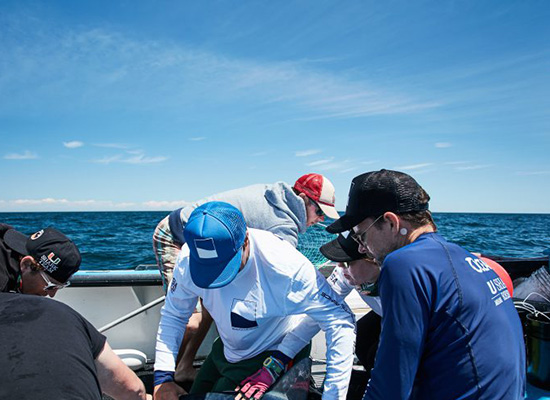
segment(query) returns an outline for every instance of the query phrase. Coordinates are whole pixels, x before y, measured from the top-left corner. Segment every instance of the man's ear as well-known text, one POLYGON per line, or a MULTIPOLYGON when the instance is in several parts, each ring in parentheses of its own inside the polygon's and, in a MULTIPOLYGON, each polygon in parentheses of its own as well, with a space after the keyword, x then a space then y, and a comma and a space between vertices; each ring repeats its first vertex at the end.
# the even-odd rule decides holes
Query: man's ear
POLYGON ((386 221, 390 223, 390 228, 392 232, 397 233, 399 230, 401 226, 400 225, 400 220, 398 216, 395 213, 391 212, 386 212, 383 217, 386 221))
POLYGON ((33 257, 29 256, 25 256, 21 258, 20 263, 20 268, 22 272, 24 272, 32 270, 32 266, 34 261, 33 257))

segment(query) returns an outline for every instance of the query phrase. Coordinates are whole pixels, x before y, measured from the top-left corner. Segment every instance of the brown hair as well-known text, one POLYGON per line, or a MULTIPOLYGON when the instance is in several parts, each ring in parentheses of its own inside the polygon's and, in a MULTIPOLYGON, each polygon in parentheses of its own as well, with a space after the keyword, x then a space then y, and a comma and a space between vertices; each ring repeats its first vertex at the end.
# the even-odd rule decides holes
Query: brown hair
MULTIPOLYGON (((402 219, 408 222, 415 228, 422 227, 420 226, 430 225, 437 232, 437 227, 433 219, 431 211, 427 210, 413 212, 400 214, 399 215, 402 219)), ((424 189, 420 187, 420 192, 418 196, 420 203, 426 204, 430 199, 430 197, 424 189)))

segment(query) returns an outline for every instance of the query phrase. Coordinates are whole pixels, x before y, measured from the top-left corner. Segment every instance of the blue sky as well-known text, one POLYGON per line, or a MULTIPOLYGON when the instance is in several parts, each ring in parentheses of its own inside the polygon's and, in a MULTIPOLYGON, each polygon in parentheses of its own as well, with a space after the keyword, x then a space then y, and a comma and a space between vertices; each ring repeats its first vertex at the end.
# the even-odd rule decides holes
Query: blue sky
POLYGON ((344 210, 351 178, 361 173, 382 168, 397 169, 413 175, 432 197, 431 207, 433 211, 470 212, 550 212, 550 1, 286 1, 10 1, 3 0, 0 6, 0 173, 3 189, 0 194, 0 211, 87 210, 167 210, 217 192, 256 183, 267 183, 283 180, 290 183, 304 173, 319 172, 331 179, 337 190, 337 209, 344 210))

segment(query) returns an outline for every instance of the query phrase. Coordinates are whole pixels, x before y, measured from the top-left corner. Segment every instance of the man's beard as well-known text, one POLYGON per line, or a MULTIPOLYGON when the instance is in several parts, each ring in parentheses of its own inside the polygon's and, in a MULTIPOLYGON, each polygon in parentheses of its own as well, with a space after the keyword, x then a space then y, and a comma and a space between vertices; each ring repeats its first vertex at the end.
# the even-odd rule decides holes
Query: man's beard
POLYGON ((374 253, 369 249, 367 249, 368 251, 374 255, 375 255, 375 259, 382 265, 385 259, 388 255, 404 246, 396 241, 396 242, 392 244, 393 245, 389 247, 380 251, 380 254, 377 255, 374 253))

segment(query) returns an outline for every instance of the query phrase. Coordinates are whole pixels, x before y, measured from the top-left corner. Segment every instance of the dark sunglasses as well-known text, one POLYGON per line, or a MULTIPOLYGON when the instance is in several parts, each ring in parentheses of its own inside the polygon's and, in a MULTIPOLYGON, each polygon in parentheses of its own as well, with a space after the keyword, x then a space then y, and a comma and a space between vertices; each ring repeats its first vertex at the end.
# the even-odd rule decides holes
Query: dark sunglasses
POLYGON ((324 213, 320 207, 318 203, 309 197, 307 198, 314 204, 316 208, 315 212, 317 216, 322 217, 320 216, 324 216, 324 213))

